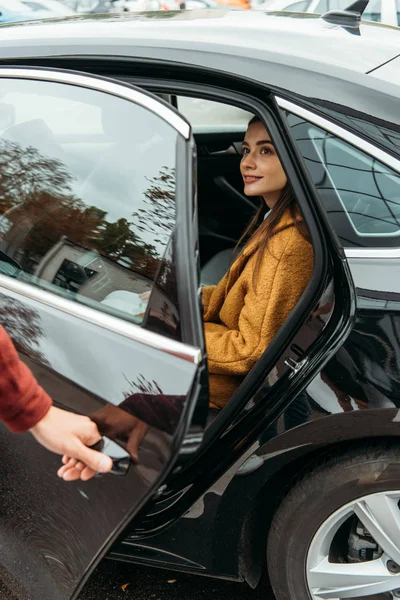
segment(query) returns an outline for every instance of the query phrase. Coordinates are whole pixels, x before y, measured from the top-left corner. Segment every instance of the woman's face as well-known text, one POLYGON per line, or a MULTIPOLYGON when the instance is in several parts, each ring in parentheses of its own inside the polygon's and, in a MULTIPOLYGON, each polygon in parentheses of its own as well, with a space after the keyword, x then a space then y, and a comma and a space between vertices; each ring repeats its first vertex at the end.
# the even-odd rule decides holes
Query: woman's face
POLYGON ((280 198, 281 193, 287 182, 287 178, 268 134, 263 123, 257 122, 250 125, 247 130, 242 146, 243 155, 240 166, 241 172, 244 182, 244 193, 248 196, 262 196, 269 208, 272 208, 280 198))

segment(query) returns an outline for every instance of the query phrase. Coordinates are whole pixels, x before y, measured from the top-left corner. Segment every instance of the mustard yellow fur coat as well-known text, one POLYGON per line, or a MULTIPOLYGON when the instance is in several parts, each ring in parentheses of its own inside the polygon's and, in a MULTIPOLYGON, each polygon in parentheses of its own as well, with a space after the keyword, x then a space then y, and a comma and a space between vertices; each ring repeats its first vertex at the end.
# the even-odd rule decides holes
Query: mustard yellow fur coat
POLYGON ((230 279, 227 292, 228 275, 225 275, 218 285, 203 287, 202 292, 206 349, 208 358, 210 394, 210 406, 219 410, 224 407, 244 378, 268 346, 295 306, 309 281, 313 267, 313 252, 311 244, 301 235, 289 214, 285 213, 270 240, 269 245, 263 256, 259 273, 253 287, 253 274, 257 260, 257 253, 250 256, 242 271, 234 280, 230 279))

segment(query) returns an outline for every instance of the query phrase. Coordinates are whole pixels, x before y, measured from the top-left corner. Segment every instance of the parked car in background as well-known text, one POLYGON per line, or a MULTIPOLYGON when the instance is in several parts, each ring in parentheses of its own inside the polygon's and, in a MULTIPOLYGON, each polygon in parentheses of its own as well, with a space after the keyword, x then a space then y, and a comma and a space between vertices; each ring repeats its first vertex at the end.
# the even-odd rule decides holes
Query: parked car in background
MULTIPOLYGON (((302 0, 298 1, 284 0, 268 0, 264 2, 254 4, 253 7, 260 10, 302 12, 323 14, 331 10, 344 10, 349 4, 349 0, 302 0)), ((363 19, 379 22, 395 26, 400 26, 400 0, 369 0, 368 5, 363 15, 363 19)))
POLYGON ((78 13, 85 14, 105 14, 111 12, 123 12, 122 4, 121 0, 62 0, 63 4, 70 8, 74 11, 78 13))
POLYGON ((218 3, 214 0, 186 0, 184 9, 188 10, 207 9, 211 9, 218 8, 218 3))
POLYGON ((75 14, 75 10, 69 7, 62 2, 58 0, 21 0, 22 4, 27 6, 35 13, 39 13, 44 14, 48 12, 50 16, 54 17, 57 16, 67 16, 75 14))
MULTIPOLYGON (((348 15, 336 21, 311 14, 221 10, 82 16, 0 28, 0 320, 12 337, 21 356, 59 407, 90 416, 101 428, 104 451, 115 460, 112 474, 67 485, 55 475, 60 460, 26 435, 16 436, 0 425, 0 577, 16 600, 75 600, 84 582, 102 557, 240 581, 256 587, 266 568, 277 600, 391 600, 400 596, 400 29, 348 15), (208 366, 203 323, 202 284, 216 284, 228 267, 245 224, 255 215, 257 201, 244 195, 239 168, 246 125, 254 114, 264 121, 288 180, 314 250, 314 270, 304 294, 252 370, 239 379, 239 387, 219 414, 209 411, 208 366)), ((293 285, 289 274, 282 272, 282 295, 293 285)))
POLYGON ((39 10, 35 11, 31 7, 19 0, 1 0, 0 5, 0 23, 7 22, 20 21, 50 18, 56 16, 53 12, 43 8, 39 10))
POLYGON ((235 9, 242 9, 246 10, 251 8, 251 5, 250 0, 216 0, 216 1, 219 6, 223 6, 235 9))

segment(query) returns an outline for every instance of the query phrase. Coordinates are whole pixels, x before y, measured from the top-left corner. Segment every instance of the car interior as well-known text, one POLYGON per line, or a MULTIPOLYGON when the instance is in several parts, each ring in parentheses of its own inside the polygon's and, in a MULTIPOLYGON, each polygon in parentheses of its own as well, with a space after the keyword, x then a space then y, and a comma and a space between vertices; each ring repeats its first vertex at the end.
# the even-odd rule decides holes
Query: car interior
POLYGON ((176 98, 178 110, 183 105, 183 113, 192 125, 197 148, 199 243, 200 251, 201 285, 209 285, 218 283, 228 269, 234 255, 236 245, 245 228, 258 207, 258 199, 246 197, 243 192, 243 184, 240 172, 241 146, 251 114, 234 107, 209 101, 189 98, 176 98), (196 103, 204 108, 203 122, 200 121, 198 110, 193 110, 196 103))

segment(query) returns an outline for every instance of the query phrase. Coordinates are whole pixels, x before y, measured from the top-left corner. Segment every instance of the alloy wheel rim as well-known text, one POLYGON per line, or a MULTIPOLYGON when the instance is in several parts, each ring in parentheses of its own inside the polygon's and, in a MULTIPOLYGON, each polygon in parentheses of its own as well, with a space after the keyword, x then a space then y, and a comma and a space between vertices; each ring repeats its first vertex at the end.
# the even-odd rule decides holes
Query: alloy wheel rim
POLYGON ((382 598, 400 598, 400 566, 398 573, 394 572, 400 564, 400 490, 372 494, 361 497, 347 504, 336 511, 325 520, 312 539, 307 555, 306 572, 308 588, 312 600, 337 600, 382 596, 382 598), (362 528, 377 546, 378 558, 356 562, 348 562, 332 558, 332 550, 342 530, 355 522, 360 523, 362 528))

